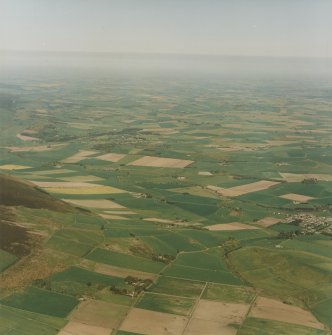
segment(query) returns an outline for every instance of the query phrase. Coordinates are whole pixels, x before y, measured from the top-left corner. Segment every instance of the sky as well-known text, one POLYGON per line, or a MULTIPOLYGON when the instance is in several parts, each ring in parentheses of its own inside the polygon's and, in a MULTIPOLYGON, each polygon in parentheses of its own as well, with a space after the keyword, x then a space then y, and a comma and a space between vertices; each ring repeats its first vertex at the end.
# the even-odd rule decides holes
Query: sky
POLYGON ((280 57, 332 57, 332 0, 0 0, 0 50, 7 50, 77 52, 151 53, 215 55, 269 56, 280 57))

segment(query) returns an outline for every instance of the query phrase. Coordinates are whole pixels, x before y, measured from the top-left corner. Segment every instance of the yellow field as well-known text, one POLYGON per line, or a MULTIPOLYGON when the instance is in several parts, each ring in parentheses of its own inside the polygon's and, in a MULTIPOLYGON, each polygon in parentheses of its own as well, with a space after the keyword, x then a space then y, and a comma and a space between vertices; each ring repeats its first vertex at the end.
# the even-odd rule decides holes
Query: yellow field
POLYGON ((102 218, 106 219, 115 220, 128 220, 128 218, 123 216, 110 214, 99 214, 102 218))
POLYGON ((301 182, 305 179, 316 179, 320 181, 332 181, 332 175, 326 174, 303 174, 285 173, 279 173, 282 177, 282 178, 288 182, 301 182))
POLYGON ((32 167, 30 166, 19 165, 11 164, 4 164, 6 165, 2 165, 1 164, 0 169, 5 170, 15 170, 28 169, 32 167))
POLYGON ((156 218, 148 218, 144 219, 144 221, 155 222, 163 223, 168 224, 174 224, 175 222, 171 220, 156 218))
POLYGON ((208 185, 207 188, 216 192, 221 195, 230 197, 234 197, 242 195, 267 189, 280 183, 278 182, 269 181, 265 180, 260 181, 248 184, 237 186, 229 188, 223 188, 211 185, 208 185))
POLYGON ((241 230, 248 230, 259 229, 259 228, 249 225, 237 222, 232 222, 234 223, 217 224, 208 226, 206 228, 211 231, 222 231, 241 230))
POLYGON ((258 221, 254 223, 260 226, 265 228, 275 224, 281 221, 280 220, 280 219, 272 217, 265 217, 265 218, 258 220, 260 221, 258 221))
POLYGON ((286 194, 279 197, 281 198, 297 202, 304 203, 308 202, 310 200, 315 199, 315 198, 298 194, 288 193, 290 194, 286 194))
POLYGON ((183 168, 193 163, 193 161, 189 160, 176 159, 170 158, 166 158, 149 156, 145 156, 143 157, 138 159, 128 164, 128 165, 139 166, 153 167, 170 168, 183 168))
MULTIPOLYGON (((108 211, 104 211, 104 213, 109 214, 113 214, 128 215, 133 215, 138 213, 131 211, 125 211, 119 210, 121 211, 115 210, 111 211, 107 210, 108 211)), ((122 208, 124 208, 123 206, 122 208)))
POLYGON ((80 181, 75 182, 59 181, 36 181, 30 180, 31 182, 36 184, 38 186, 44 188, 86 188, 93 187, 104 186, 102 185, 84 182, 78 182, 80 181))
POLYGON ((131 276, 143 279, 150 278, 150 279, 154 279, 158 276, 155 274, 153 274, 135 270, 124 268, 119 267, 101 263, 97 263, 84 259, 81 260, 80 266, 86 268, 95 272, 107 275, 125 278, 128 276, 131 276))
POLYGON ((55 170, 51 170, 37 171, 31 172, 31 174, 35 173, 39 175, 49 175, 58 174, 71 173, 75 172, 75 171, 67 169, 53 169, 55 170))
POLYGON ((51 150, 56 149, 58 149, 63 147, 67 144, 59 144, 55 145, 49 145, 31 146, 23 146, 21 147, 17 146, 5 147, 11 152, 39 152, 51 150))
POLYGON ((116 188, 110 186, 106 186, 100 185, 101 186, 91 187, 85 187, 76 188, 78 187, 68 188, 59 188, 55 187, 49 188, 45 188, 46 191, 50 193, 69 194, 86 194, 84 195, 91 194, 108 194, 123 193, 127 192, 127 191, 116 188))
POLYGON ((106 154, 96 157, 96 159, 107 161, 113 162, 117 162, 126 156, 125 154, 109 153, 110 154, 106 154))
POLYGON ((81 161, 82 160, 83 160, 89 156, 94 155, 98 153, 97 151, 84 150, 80 150, 79 152, 61 161, 64 163, 76 163, 81 161))

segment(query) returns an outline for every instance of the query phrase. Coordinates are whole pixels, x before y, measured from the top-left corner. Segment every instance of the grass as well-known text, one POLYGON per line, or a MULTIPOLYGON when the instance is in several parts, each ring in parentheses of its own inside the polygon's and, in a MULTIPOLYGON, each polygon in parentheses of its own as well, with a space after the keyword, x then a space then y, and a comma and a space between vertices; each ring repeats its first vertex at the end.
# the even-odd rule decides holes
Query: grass
POLYGON ((252 288, 218 284, 212 283, 208 283, 205 289, 202 298, 210 300, 216 300, 226 302, 238 303, 242 303, 249 304, 254 299, 255 294, 252 288))
POLYGON ((225 271, 229 271, 228 270, 222 259, 220 255, 209 254, 205 252, 193 252, 191 253, 183 253, 179 255, 173 264, 202 269, 213 270, 219 271, 220 270, 225 271))
POLYGON ((13 264, 18 260, 18 257, 10 253, 0 249, 0 272, 2 272, 12 265, 13 264))
POLYGON ((94 284, 115 285, 123 283, 123 279, 121 278, 111 276, 87 270, 82 268, 76 267, 71 267, 63 272, 52 275, 49 279, 51 281, 73 282, 86 284, 89 283, 94 284))
POLYGON ((51 292, 44 290, 32 287, 28 287, 22 292, 15 293, 5 298, 1 299, 0 303, 4 305, 28 311, 62 318, 67 316, 71 311, 78 303, 78 300, 70 296, 60 294, 51 292))
POLYGON ((158 255, 161 254, 174 255, 174 257, 177 253, 177 250, 165 243, 160 240, 156 237, 152 236, 143 236, 139 238, 144 241, 144 243, 150 247, 153 251, 154 253, 158 255))
POLYGON ((156 311, 160 312, 188 316, 195 302, 195 299, 187 298, 183 297, 177 297, 163 294, 149 293, 145 293, 137 303, 136 303, 135 307, 156 311))
POLYGON ((56 236, 52 236, 50 240, 47 242, 46 246, 52 249, 60 251, 71 254, 72 255, 78 256, 82 256, 88 253, 92 248, 92 246, 90 245, 85 244, 73 241, 69 239, 63 238, 56 236))
POLYGON ((0 334, 15 335, 28 335, 32 334, 37 335, 53 335, 58 334, 59 330, 65 325, 67 321, 63 319, 55 317, 48 316, 6 306, 2 305, 0 307, 0 334))
POLYGON ((330 298, 326 300, 319 303, 313 307, 311 309, 314 315, 322 322, 326 324, 331 328, 332 328, 332 316, 331 318, 332 312, 332 298, 330 298))
POLYGON ((194 240, 188 238, 188 237, 175 233, 171 233, 163 234, 158 236, 157 238, 163 242, 167 244, 173 248, 179 251, 191 251, 200 250, 204 248, 201 244, 194 240))
POLYGON ((178 278, 173 278, 165 276, 160 276, 157 281, 149 290, 149 291, 157 293, 171 294, 186 297, 198 297, 201 293, 204 286, 204 282, 194 281, 187 280, 178 278))
POLYGON ((179 231, 179 234, 183 235, 191 239, 193 239, 197 241, 201 244, 206 247, 210 247, 217 246, 220 242, 219 238, 212 233, 208 231, 195 229, 186 229, 179 231))
POLYGON ((147 272, 153 273, 157 273, 165 266, 163 263, 157 262, 140 257, 132 256, 125 254, 118 253, 113 251, 97 248, 85 257, 90 260, 116 266, 137 270, 147 272))
POLYGON ((328 288, 331 282, 331 272, 317 267, 316 265, 325 262, 328 258, 306 252, 295 250, 272 249, 252 246, 248 246, 231 253, 229 256, 230 265, 248 282, 268 294, 290 303, 304 305, 309 305, 310 310, 316 310, 315 314, 323 320, 326 320, 325 312, 328 308, 329 303, 323 308, 318 308, 319 304, 330 297, 331 289, 328 288), (325 289, 319 290, 320 286, 325 289))
POLYGON ((326 333, 322 330, 316 329, 293 324, 275 321, 266 320, 257 318, 247 318, 237 333, 239 335, 300 335, 322 335, 326 333))
POLYGON ((168 276, 192 280, 220 283, 230 284, 237 285, 242 285, 242 281, 229 272, 195 268, 173 264, 165 270, 162 274, 168 276))
POLYGON ((285 248, 293 250, 298 250, 327 257, 331 259, 332 257, 331 247, 323 245, 320 245, 316 243, 311 243, 295 240, 287 240, 281 243, 281 245, 285 248))
MULTIPOLYGON (((94 245, 99 243, 103 240, 103 236, 101 232, 81 230, 77 229, 63 229, 58 231, 52 236, 55 236, 72 240, 72 241, 81 243, 89 245, 94 245)), ((81 221, 80 217, 78 220, 81 221)))

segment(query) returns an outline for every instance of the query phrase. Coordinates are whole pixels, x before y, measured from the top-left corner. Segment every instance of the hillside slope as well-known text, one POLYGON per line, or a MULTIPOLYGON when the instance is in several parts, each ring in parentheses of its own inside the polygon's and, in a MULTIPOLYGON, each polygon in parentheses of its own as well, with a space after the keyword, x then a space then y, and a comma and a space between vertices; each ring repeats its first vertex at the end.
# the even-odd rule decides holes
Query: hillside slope
POLYGON ((9 206, 22 206, 30 208, 42 209, 46 209, 61 212, 67 212, 72 211, 72 207, 65 203, 61 201, 56 199, 47 193, 41 190, 32 184, 9 175, 4 174, 0 174, 0 205, 9 206))

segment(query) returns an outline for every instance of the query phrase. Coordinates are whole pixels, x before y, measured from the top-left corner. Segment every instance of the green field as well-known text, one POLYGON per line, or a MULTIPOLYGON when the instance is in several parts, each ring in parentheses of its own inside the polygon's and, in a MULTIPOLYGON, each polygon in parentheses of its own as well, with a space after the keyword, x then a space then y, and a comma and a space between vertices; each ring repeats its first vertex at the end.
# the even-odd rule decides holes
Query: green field
POLYGON ((0 310, 1 310, 0 317, 0 334, 21 335, 27 335, 31 334, 40 335, 56 335, 59 331, 67 322, 66 320, 59 318, 31 312, 25 310, 9 307, 10 306, 1 305, 0 310))
POLYGON ((204 286, 204 282, 186 280, 177 278, 173 278, 165 276, 160 276, 157 281, 149 290, 153 292, 173 295, 187 297, 198 297, 201 293, 204 286))
MULTIPOLYGON (((147 58, 107 55, 107 66, 103 68, 102 54, 96 67, 86 68, 75 62, 76 53, 69 57, 74 67, 37 67, 25 69, 11 69, 0 83, 0 225, 0 275, 1 292, 0 333, 6 335, 57 334, 79 302, 94 300, 112 303, 130 314, 132 307, 169 314, 174 318, 193 317, 201 299, 210 305, 243 304, 253 307, 256 296, 268 297, 309 311, 332 332, 332 221, 331 79, 308 75, 310 64, 303 75, 292 78, 289 72, 284 76, 275 59, 270 65, 277 73, 261 76, 250 65, 250 74, 231 73, 243 59, 204 61, 195 56, 189 62, 177 63, 177 71, 164 71, 152 55, 147 58), (145 156, 150 156, 150 166, 137 166, 130 164, 145 156), (211 67, 211 72, 199 71, 192 65, 202 62, 211 67), (212 231, 211 225, 232 224, 224 227, 231 230, 212 231), (177 163, 168 159, 189 160, 189 165, 177 163), (70 201, 85 200, 82 206, 70 205, 70 201), (76 154, 77 160, 67 160, 76 154), (192 69, 186 74, 187 64, 192 69)), ((324 332, 299 325, 255 318, 249 313, 242 325, 234 318, 228 327, 238 327, 237 335, 320 335, 324 332)), ((116 334, 129 335, 121 327, 111 330, 116 334)), ((92 320, 86 321, 103 328, 103 320, 92 320)), ((259 70, 265 71, 265 60, 259 59, 259 70)), ((289 69, 298 69, 293 59, 289 69)), ((173 332, 163 324, 162 332, 173 332)), ((126 316, 120 315, 119 326, 126 316)), ((107 315, 112 318, 115 307, 107 315)))
POLYGON ((204 299, 221 301, 225 302, 244 303, 248 304, 251 303, 255 295, 253 288, 247 287, 242 287, 227 285, 217 284, 213 283, 209 283, 206 287, 203 294, 204 299))
POLYGON ((186 279, 190 279, 194 280, 211 282, 238 285, 242 285, 242 281, 240 279, 229 272, 206 269, 201 269, 178 265, 172 265, 166 269, 162 274, 168 276, 186 279))
POLYGON ((326 334, 325 331, 311 328, 298 325, 293 325, 293 324, 274 321, 265 320, 256 318, 247 318, 246 320, 238 332, 239 335, 294 335, 292 334, 301 335, 321 335, 326 334))
POLYGON ((103 249, 95 249, 89 254, 84 258, 98 262, 104 263, 106 264, 118 266, 126 268, 148 272, 155 273, 159 272, 164 266, 164 264, 160 262, 155 262, 141 257, 137 257, 119 253, 103 249))
POLYGON ((181 297, 177 297, 173 295, 169 295, 154 293, 145 293, 138 301, 135 306, 140 308, 152 310, 161 312, 174 314, 187 316, 189 314, 196 300, 190 298, 186 298, 182 296, 181 297))
POLYGON ((23 292, 15 293, 8 297, 4 298, 0 300, 0 304, 7 306, 16 308, 27 311, 58 317, 66 317, 71 311, 78 303, 78 300, 70 296, 60 294, 47 291, 32 287, 27 287, 23 292))
POLYGON ((4 271, 5 269, 9 267, 19 259, 16 256, 5 251, 0 249, 0 272, 4 271))

